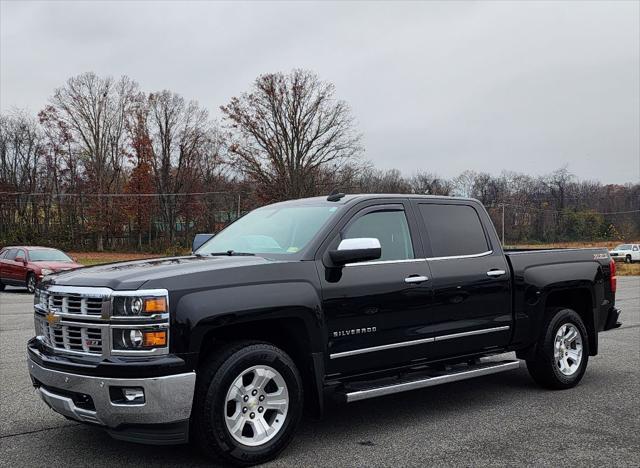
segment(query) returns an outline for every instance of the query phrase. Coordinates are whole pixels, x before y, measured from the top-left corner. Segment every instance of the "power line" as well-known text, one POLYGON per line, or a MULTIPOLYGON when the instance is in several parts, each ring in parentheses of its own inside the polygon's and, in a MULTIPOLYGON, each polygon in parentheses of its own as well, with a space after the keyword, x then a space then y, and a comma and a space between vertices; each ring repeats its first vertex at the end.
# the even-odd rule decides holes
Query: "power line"
POLYGON ((235 195, 245 193, 241 191, 235 191, 231 192, 225 191, 211 191, 207 192, 190 192, 168 193, 104 193, 100 194, 94 193, 63 193, 41 192, 0 192, 0 195, 15 196, 19 195, 32 196, 38 196, 65 197, 85 197, 89 198, 93 197, 98 198, 133 197, 149 197, 172 196, 197 196, 219 194, 235 195))

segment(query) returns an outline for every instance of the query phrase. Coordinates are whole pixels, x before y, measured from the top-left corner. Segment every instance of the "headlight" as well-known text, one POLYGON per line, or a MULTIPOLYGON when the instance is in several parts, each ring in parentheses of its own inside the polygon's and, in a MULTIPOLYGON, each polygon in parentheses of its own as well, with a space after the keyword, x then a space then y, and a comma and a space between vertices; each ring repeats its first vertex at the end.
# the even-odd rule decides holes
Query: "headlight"
POLYGON ((169 295, 167 289, 143 289, 134 291, 114 291, 111 295, 111 345, 111 355, 160 355, 169 353, 169 295))
POLYGON ((113 330, 113 350, 147 350, 157 348, 162 348, 167 346, 168 342, 167 330, 136 328, 119 328, 113 330))
POLYGON ((41 270, 41 274, 44 276, 49 275, 55 272, 54 270, 45 268, 42 268, 41 270))
POLYGON ((168 312, 166 297, 160 296, 114 296, 113 301, 113 316, 127 317, 148 316, 158 314, 164 314, 168 312))

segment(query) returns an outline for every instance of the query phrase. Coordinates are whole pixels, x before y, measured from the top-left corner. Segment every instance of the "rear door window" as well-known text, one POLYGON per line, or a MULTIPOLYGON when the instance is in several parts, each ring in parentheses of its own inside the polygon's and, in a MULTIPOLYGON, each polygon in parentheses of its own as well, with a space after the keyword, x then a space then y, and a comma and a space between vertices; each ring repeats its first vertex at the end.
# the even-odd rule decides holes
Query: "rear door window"
POLYGON ((419 211, 426 226, 432 252, 432 257, 444 257, 474 255, 488 252, 490 250, 481 221, 475 209, 468 205, 446 204, 419 204, 419 211))
POLYGON ((6 253, 5 259, 9 260, 13 260, 16 258, 18 251, 18 249, 10 249, 7 254, 6 253))

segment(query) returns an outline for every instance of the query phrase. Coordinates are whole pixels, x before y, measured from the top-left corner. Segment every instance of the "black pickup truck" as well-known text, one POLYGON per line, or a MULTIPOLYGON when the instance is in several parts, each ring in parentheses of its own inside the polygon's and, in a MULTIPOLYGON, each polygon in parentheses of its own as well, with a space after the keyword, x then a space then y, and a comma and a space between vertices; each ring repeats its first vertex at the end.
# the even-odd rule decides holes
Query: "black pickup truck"
POLYGON ((71 419, 100 426, 118 439, 157 444, 183 443, 193 438, 209 456, 244 466, 272 459, 291 442, 304 408, 319 417, 329 402, 350 402, 519 368, 520 360, 495 357, 514 350, 537 383, 552 390, 574 387, 584 374, 589 357, 598 353, 598 333, 618 326, 615 266, 606 249, 503 251, 490 218, 480 203, 473 199, 404 195, 337 195, 290 201, 258 208, 227 227, 188 256, 109 264, 50 275, 41 282, 34 299, 36 336, 28 342, 28 368, 37 392, 52 409, 71 419))

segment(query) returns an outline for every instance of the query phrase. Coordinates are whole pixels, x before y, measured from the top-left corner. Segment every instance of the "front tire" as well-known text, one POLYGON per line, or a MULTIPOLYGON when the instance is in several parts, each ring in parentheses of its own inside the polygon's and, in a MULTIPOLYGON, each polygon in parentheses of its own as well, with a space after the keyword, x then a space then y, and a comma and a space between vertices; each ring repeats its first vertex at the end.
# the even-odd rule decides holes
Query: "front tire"
POLYGON ((36 285, 37 281, 35 276, 32 272, 27 275, 26 284, 28 292, 32 294, 35 293, 36 285))
POLYGON ((589 354, 588 334, 585 326, 580 316, 573 309, 559 308, 548 311, 542 334, 537 344, 537 348, 534 357, 527 361, 527 368, 534 381, 545 388, 556 389, 567 389, 576 386, 582 378, 586 370, 589 354))
POLYGON ((632 263, 632 257, 629 255, 628 254, 625 258, 624 262, 630 264, 632 263))
POLYGON ((276 457, 290 443, 301 417, 303 408, 303 387, 299 373, 293 361, 284 351, 268 343, 243 341, 230 344, 215 352, 215 358, 206 365, 199 374, 193 410, 192 427, 194 437, 200 447, 207 456, 240 466, 248 466, 263 463, 276 457))

